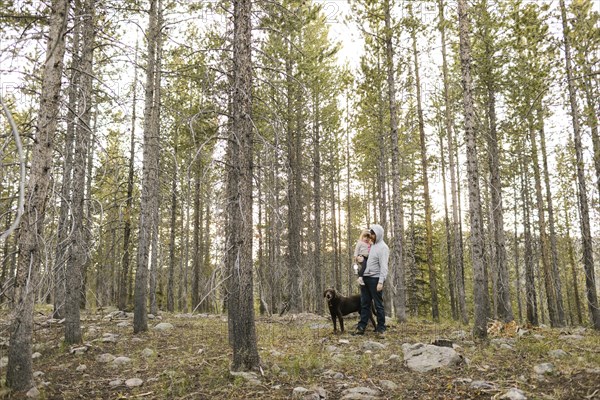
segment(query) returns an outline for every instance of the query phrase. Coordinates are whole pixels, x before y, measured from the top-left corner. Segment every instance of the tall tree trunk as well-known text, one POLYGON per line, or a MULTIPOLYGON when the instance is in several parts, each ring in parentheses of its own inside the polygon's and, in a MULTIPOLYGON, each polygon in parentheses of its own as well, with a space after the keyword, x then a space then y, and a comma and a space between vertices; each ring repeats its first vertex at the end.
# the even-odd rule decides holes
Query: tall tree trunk
MULTIPOLYGON (((313 278, 315 282, 315 298, 320 300, 323 295, 322 264, 321 235, 321 156, 320 132, 319 109, 319 92, 315 93, 315 116, 313 146, 313 196, 314 218, 314 249, 313 272, 313 278)), ((317 313, 322 316, 323 310, 323 301, 317 301, 317 313)))
MULTIPOLYGON (((496 308, 497 315, 502 321, 507 322, 514 320, 513 312, 510 295, 510 281, 507 263, 506 246, 504 227, 501 175, 500 170, 499 152, 497 132, 494 83, 488 78, 487 87, 487 99, 489 126, 489 135, 487 135, 488 153, 488 160, 490 172, 491 205, 492 211, 491 216, 493 220, 493 243, 492 250, 494 253, 496 280, 497 295, 496 308)), ((491 50, 486 50, 490 54, 491 50)), ((491 54, 488 56, 491 60, 491 54)))
POLYGON ((524 249, 525 267, 525 280, 526 306, 527 322, 535 326, 539 324, 538 320, 537 299, 535 284, 535 280, 533 254, 531 232, 530 211, 528 175, 525 165, 521 159, 520 163, 521 183, 521 196, 523 212, 524 249))
POLYGON ((73 185, 72 198, 72 225, 73 233, 70 248, 70 256, 67 262, 66 275, 65 322, 65 341, 68 345, 82 342, 82 334, 80 324, 80 304, 83 276, 83 268, 86 262, 87 247, 84 223, 84 189, 85 185, 88 144, 91 134, 92 82, 92 70, 94 43, 94 28, 95 0, 84 0, 82 23, 82 48, 80 86, 78 103, 79 107, 79 116, 77 125, 74 155, 73 185))
POLYGON ((519 265, 519 247, 518 228, 518 224, 515 222, 518 221, 518 205, 517 188, 516 177, 513 183, 513 192, 514 206, 513 210, 514 218, 514 232, 513 236, 514 238, 514 255, 515 273, 516 277, 515 282, 515 290, 517 299, 518 313, 518 318, 519 322, 523 321, 522 311, 521 290, 521 277, 519 265))
POLYGON ((570 236, 571 227, 568 206, 565 198, 565 204, 564 208, 565 214, 565 228, 569 262, 571 269, 571 276, 572 280, 575 303, 577 315, 577 320, 579 325, 583 325, 583 317, 582 312, 581 301, 579 297, 579 286, 577 276, 573 242, 572 238, 570 236))
POLYGON ((448 205, 448 201, 446 179, 446 163, 444 151, 443 134, 443 130, 440 128, 439 139, 440 156, 441 166, 442 182, 444 205, 444 222, 446 234, 447 270, 448 290, 450 297, 450 303, 453 320, 458 320, 458 308, 456 299, 456 295, 454 273, 453 263, 454 263, 452 251, 452 239, 448 205))
POLYGON ((71 227, 69 223, 69 213, 71 194, 73 159, 73 145, 75 128, 78 122, 78 113, 77 106, 80 71, 79 72, 80 56, 80 40, 82 23, 79 16, 81 8, 80 0, 76 0, 74 6, 75 12, 72 42, 70 74, 68 92, 68 106, 64 153, 63 171, 59 217, 57 231, 57 246, 55 258, 54 275, 54 305, 53 318, 60 319, 64 318, 65 310, 64 311, 66 293, 65 288, 66 281, 65 266, 67 261, 68 245, 68 237, 71 233, 71 227))
POLYGON ((155 114, 158 110, 157 96, 158 88, 155 81, 157 50, 156 46, 160 29, 157 22, 160 5, 160 0, 150 0, 149 21, 147 34, 148 42, 145 94, 144 121, 143 168, 138 242, 137 267, 135 279, 134 308, 134 334, 148 330, 147 315, 147 297, 149 252, 155 215, 154 210, 158 208, 159 184, 158 180, 159 148, 159 127, 155 126, 155 114))
POLYGON ((288 252, 287 262, 288 272, 289 302, 289 311, 296 313, 300 311, 300 276, 299 272, 300 256, 300 225, 301 211, 299 207, 299 187, 295 185, 299 180, 299 160, 297 159, 298 149, 296 149, 296 135, 300 133, 294 130, 293 124, 295 91, 293 78, 292 51, 291 38, 290 40, 286 64, 287 96, 287 124, 286 122, 288 166, 288 252))
POLYGON ((233 370, 247 370, 257 368, 259 363, 254 317, 253 297, 252 256, 253 226, 252 220, 253 156, 253 124, 251 119, 252 111, 252 72, 251 49, 251 0, 234 0, 233 75, 233 115, 232 140, 237 142, 238 153, 234 160, 235 173, 239 178, 236 193, 234 209, 229 221, 237 231, 238 241, 227 251, 235 255, 236 264, 230 268, 233 272, 231 289, 231 298, 236 305, 229 322, 232 326, 233 338, 233 370))
POLYGON ((584 162, 578 110, 575 85, 573 79, 573 73, 571 63, 571 51, 569 37, 569 30, 564 0, 560 0, 561 16, 562 21, 566 68, 571 112, 573 127, 574 142, 576 155, 576 164, 578 187, 578 193, 581 223, 581 232, 583 244, 583 257, 586 280, 586 291, 589 311, 594 329, 600 330, 600 308, 598 302, 594 268, 593 251, 593 245, 591 235, 587 187, 585 179, 584 162))
POLYGON ((159 253, 160 249, 158 244, 159 240, 159 229, 158 224, 153 224, 152 228, 151 247, 152 251, 150 257, 150 266, 149 289, 149 301, 150 313, 156 316, 158 312, 157 285, 160 278, 159 273, 159 253))
POLYGON ((562 323, 558 316, 557 300, 550 263, 549 244, 549 240, 547 232, 543 198, 542 194, 541 179, 541 175, 539 165, 537 142, 533 121, 529 118, 528 130, 531 147, 531 156, 533 169, 534 173, 535 187, 536 204, 538 215, 540 238, 540 244, 542 264, 544 273, 544 279, 547 303, 551 326, 556 327, 564 326, 564 320, 562 323))
POLYGON ((453 245, 452 249, 454 264, 454 273, 458 307, 460 313, 460 317, 463 324, 468 324, 468 314, 466 304, 466 300, 463 275, 463 249, 460 218, 459 211, 459 198, 457 186, 457 172, 455 158, 453 127, 449 90, 449 76, 447 60, 446 35, 446 20, 444 14, 444 7, 443 0, 438 0, 439 16, 439 28, 441 36, 442 60, 442 65, 444 92, 444 121, 447 134, 450 174, 451 196, 452 220, 452 231, 453 245))
POLYGON ((137 71, 138 49, 138 44, 136 41, 134 76, 132 87, 132 113, 131 124, 130 147, 128 166, 127 197, 124 213, 123 254, 121 272, 119 283, 118 308, 124 311, 127 307, 128 297, 130 254, 131 224, 133 198, 134 178, 135 137, 135 128, 137 121, 136 115, 137 103, 137 71))
POLYGON ((33 312, 38 271, 40 267, 42 238, 47 200, 51 178, 53 149, 60 103, 61 80, 69 9, 69 0, 52 0, 49 24, 49 33, 43 72, 40 103, 30 170, 30 175, 26 191, 26 199, 25 210, 19 225, 19 255, 14 287, 15 304, 10 327, 10 346, 8 350, 8 359, 6 383, 9 388, 19 391, 30 389, 32 382, 31 342, 33 330, 33 312))
POLYGON ((399 150, 398 125, 394 68, 394 56, 392 39, 393 37, 393 32, 391 24, 391 9, 390 0, 385 0, 384 4, 386 64, 390 118, 390 134, 392 146, 392 191, 393 189, 392 202, 394 211, 392 216, 394 229, 394 233, 391 259, 395 270, 395 282, 393 282, 395 287, 394 306, 397 319, 402 323, 407 321, 406 310, 406 298, 404 260, 403 259, 403 211, 399 165, 399 150))
MULTIPOLYGON (((176 229, 177 203, 178 194, 177 191, 178 169, 177 153, 178 149, 178 132, 176 129, 174 140, 174 166, 172 179, 171 198, 170 229, 169 254, 169 267, 167 291, 167 309, 169 312, 173 312, 175 308, 175 251, 176 229)), ((180 275, 180 280, 183 278, 180 275)))
POLYGON ((477 146, 475 127, 475 117, 472 90, 471 71, 471 53, 469 12, 466 0, 458 0, 458 11, 460 46, 460 53, 465 121, 465 134, 467 161, 470 225, 471 235, 470 233, 474 284, 474 322, 473 335, 478 338, 485 338, 487 334, 487 321, 489 306, 488 294, 484 268, 484 253, 482 223, 482 214, 480 196, 479 174, 477 146))
POLYGON ((425 214, 426 242, 426 257, 429 275, 429 284, 431 299, 431 305, 432 317, 435 322, 439 321, 439 311, 437 291, 437 275, 436 268, 433 257, 433 234, 431 201, 429 188, 428 169, 428 164, 423 112, 421 101, 421 88, 419 70, 419 63, 417 47, 417 41, 415 29, 412 29, 411 33, 412 39, 412 44, 416 91, 417 112, 420 144, 424 202, 425 214))
POLYGON ((552 275, 553 285, 556 297, 557 315, 558 319, 562 327, 566 323, 562 293, 562 286, 559 269, 559 261, 557 245, 557 239, 555 223, 554 210, 550 183, 545 134, 544 125, 544 118, 541 103, 538 109, 538 118, 540 125, 539 133, 540 135, 540 144, 542 156, 542 161, 546 201, 546 205, 548 212, 548 219, 549 235, 552 267, 551 271, 552 275))
POLYGON ((193 230, 194 228, 193 245, 193 256, 191 297, 192 305, 192 312, 198 308, 200 299, 200 275, 201 259, 202 255, 201 252, 202 234, 201 229, 202 225, 201 220, 202 207, 200 199, 201 193, 200 194, 201 179, 200 168, 198 164, 194 168, 195 173, 194 180, 194 194, 193 199, 194 215, 193 230))

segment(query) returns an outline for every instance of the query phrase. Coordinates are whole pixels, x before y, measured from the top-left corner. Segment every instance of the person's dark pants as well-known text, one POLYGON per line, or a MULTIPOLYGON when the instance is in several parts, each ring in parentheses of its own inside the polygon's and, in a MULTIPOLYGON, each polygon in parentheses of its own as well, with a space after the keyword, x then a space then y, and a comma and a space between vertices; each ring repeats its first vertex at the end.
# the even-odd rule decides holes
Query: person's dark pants
POLYGON ((368 257, 363 256, 363 261, 360 263, 361 267, 358 273, 359 278, 360 277, 363 277, 364 272, 366 269, 366 268, 368 257))
POLYGON ((371 313, 371 304, 374 303, 377 316, 377 325, 376 330, 379 332, 384 332, 386 328, 385 323, 385 313, 383 299, 383 291, 379 292, 377 290, 377 286, 379 281, 378 277, 363 276, 363 278, 365 285, 361 287, 361 313, 360 311, 361 318, 357 328, 364 331, 369 321, 369 317, 371 313))

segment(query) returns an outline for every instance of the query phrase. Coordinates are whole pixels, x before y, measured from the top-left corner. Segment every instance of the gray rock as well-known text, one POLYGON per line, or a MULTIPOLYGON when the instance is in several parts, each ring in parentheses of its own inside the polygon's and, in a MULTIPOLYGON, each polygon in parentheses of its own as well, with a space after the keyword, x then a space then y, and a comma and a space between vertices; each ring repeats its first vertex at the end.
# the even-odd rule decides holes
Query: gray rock
POLYGON ((171 324, 166 322, 162 322, 158 324, 152 329, 159 331, 168 331, 174 329, 174 326, 171 324))
POLYGON ((386 348, 386 345, 378 342, 368 341, 367 341, 362 344, 362 349, 366 351, 369 350, 373 351, 382 350, 386 348))
POLYGON ((115 387, 119 386, 123 384, 123 381, 119 379, 117 379, 109 382, 109 386, 114 387, 115 387))
POLYGON ((129 357, 122 356, 115 358, 112 362, 113 366, 122 366, 130 363, 131 361, 131 359, 129 357))
POLYGON ((329 353, 335 353, 339 350, 338 349, 337 347, 333 345, 330 345, 325 348, 325 350, 329 353))
POLYGON ((470 387, 473 389, 480 390, 491 390, 495 389, 495 385, 492 383, 484 381, 480 381, 478 380, 470 383, 470 387))
POLYGON ((393 354, 388 358, 388 362, 398 362, 402 360, 402 359, 399 355, 395 354, 393 354))
POLYGON ((36 352, 32 354, 32 359, 36 359, 41 357, 41 353, 37 352, 36 352))
POLYGON ((302 387, 295 387, 292 392, 292 398, 294 399, 298 399, 304 397, 310 391, 306 388, 302 387))
POLYGON ((138 343, 144 342, 144 339, 137 337, 133 337, 132 339, 131 337, 131 342, 138 343))
POLYGON ((340 339, 339 338, 338 343, 343 344, 350 344, 350 341, 346 339, 340 339))
POLYGON ((506 350, 514 350, 514 347, 508 344, 504 343, 500 345, 500 348, 506 350))
POLYGON ((38 398, 40 395, 40 393, 38 389, 34 386, 28 392, 27 390, 26 397, 29 398, 38 398))
POLYGON ((388 380, 380 380, 380 384, 381 388, 387 391, 393 391, 398 389, 398 385, 392 381, 388 380))
POLYGON ((533 334, 532 337, 538 340, 544 340, 545 338, 545 336, 540 334, 533 334))
POLYGON ((119 335, 111 333, 104 333, 102 339, 100 340, 104 343, 116 343, 118 340, 119 335))
POLYGON ((145 348, 142 352, 142 355, 145 357, 151 357, 155 355, 156 354, 155 351, 149 348, 145 348))
POLYGON ((115 358, 115 356, 109 353, 105 353, 96 357, 96 361, 98 362, 105 363, 112 362, 115 358))
POLYGON ((555 349, 557 350, 550 350, 548 353, 549 356, 553 358, 560 358, 567 357, 568 355, 564 350, 560 349, 555 349))
POLYGON ((425 372, 444 367, 449 367, 459 365, 463 362, 463 357, 454 350, 454 349, 446 347, 442 347, 420 343, 412 344, 405 343, 401 346, 404 353, 404 359, 409 369, 419 372, 425 372))
POLYGON ((44 376, 45 375, 44 372, 40 371, 36 371, 33 373, 33 377, 35 378, 39 378, 44 376))
POLYGON ((88 351, 89 348, 86 346, 80 346, 78 347, 73 348, 70 350, 70 354, 80 355, 83 354, 88 351))
POLYGON ((342 396, 340 400, 372 400, 377 399, 379 395, 379 391, 366 387, 357 387, 353 388, 347 389, 342 392, 342 396))
POLYGON ((147 317, 149 320, 152 320, 156 318, 154 314, 148 314, 147 317))
POLYGON ((0 360, 0 368, 5 368, 8 364, 8 357, 2 357, 0 360))
POLYGON ((555 370, 555 366, 551 363, 544 363, 534 366, 534 372, 539 375, 552 374, 555 370))
POLYGON ((345 378, 344 374, 340 372, 337 372, 331 377, 336 380, 341 380, 345 378))
POLYGON ((527 400, 527 398, 524 393, 524 392, 519 389, 515 388, 511 388, 509 391, 502 395, 499 399, 502 400, 527 400))
POLYGON ((558 337, 563 340, 574 341, 579 341, 584 339, 586 338, 582 335, 578 334, 574 334, 570 335, 563 335, 558 337))
POLYGON ((87 370, 87 366, 84 364, 79 365, 76 369, 76 371, 81 372, 83 372, 87 370))
POLYGON ((128 321, 121 321, 123 322, 119 322, 116 326, 120 328, 125 328, 131 325, 129 323, 128 321))
POLYGON ((261 383, 256 373, 252 372, 240 372, 230 371, 230 374, 235 377, 240 377, 250 384, 255 385, 260 385, 261 383))
POLYGON ((125 381, 125 385, 130 388, 137 387, 141 386, 143 384, 143 380, 139 378, 130 378, 125 381))

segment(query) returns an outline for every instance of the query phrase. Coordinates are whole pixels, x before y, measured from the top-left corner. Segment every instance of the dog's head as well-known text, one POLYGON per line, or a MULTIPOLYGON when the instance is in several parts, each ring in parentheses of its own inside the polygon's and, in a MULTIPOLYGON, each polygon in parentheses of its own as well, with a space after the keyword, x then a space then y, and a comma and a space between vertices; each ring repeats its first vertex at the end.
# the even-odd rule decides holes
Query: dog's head
POLYGON ((324 291, 324 297, 328 300, 326 301, 331 301, 331 300, 336 298, 337 296, 337 294, 334 288, 329 288, 324 291))

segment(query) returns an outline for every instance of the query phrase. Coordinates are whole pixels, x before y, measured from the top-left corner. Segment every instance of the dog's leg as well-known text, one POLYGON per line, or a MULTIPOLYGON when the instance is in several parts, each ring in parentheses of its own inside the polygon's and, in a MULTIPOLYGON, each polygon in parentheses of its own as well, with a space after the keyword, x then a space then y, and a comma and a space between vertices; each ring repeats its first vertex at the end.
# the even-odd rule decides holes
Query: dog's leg
POLYGON ((338 315, 339 320, 340 324, 341 333, 345 332, 344 331, 344 326, 343 319, 341 313, 341 311, 338 315))
POLYGON ((337 328, 336 323, 337 313, 330 309, 330 313, 332 320, 334 328, 334 333, 337 332, 337 328))

